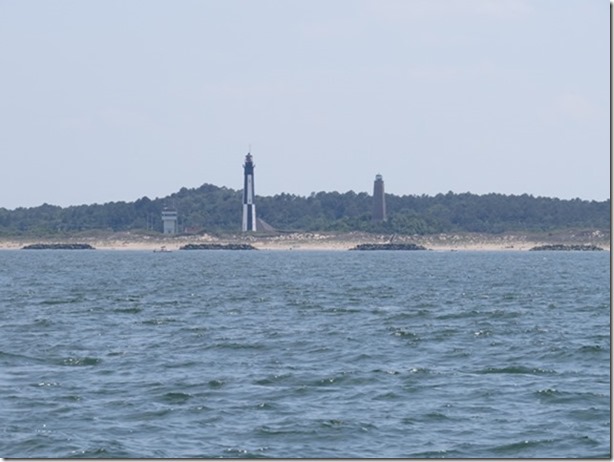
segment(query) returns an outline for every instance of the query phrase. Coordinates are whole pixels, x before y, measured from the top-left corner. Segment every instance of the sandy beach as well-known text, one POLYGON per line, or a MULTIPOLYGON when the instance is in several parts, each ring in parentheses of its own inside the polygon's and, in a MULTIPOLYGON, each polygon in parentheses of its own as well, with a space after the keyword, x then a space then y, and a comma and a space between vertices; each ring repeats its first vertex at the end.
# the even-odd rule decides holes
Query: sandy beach
POLYGON ((208 235, 173 236, 149 235, 127 232, 92 235, 79 235, 66 238, 44 239, 31 238, 17 239, 0 239, 0 250, 20 249, 26 245, 38 243, 87 243, 100 250, 133 250, 150 251, 163 249, 174 251, 187 244, 215 243, 220 244, 250 244, 259 250, 302 251, 346 251, 360 244, 382 244, 392 242, 399 244, 413 243, 435 251, 526 251, 535 246, 549 244, 571 244, 594 245, 610 251, 610 235, 599 231, 567 231, 562 233, 508 233, 499 235, 475 233, 449 233, 419 236, 379 235, 355 232, 347 233, 282 233, 273 235, 247 234, 240 234, 220 236, 208 235))

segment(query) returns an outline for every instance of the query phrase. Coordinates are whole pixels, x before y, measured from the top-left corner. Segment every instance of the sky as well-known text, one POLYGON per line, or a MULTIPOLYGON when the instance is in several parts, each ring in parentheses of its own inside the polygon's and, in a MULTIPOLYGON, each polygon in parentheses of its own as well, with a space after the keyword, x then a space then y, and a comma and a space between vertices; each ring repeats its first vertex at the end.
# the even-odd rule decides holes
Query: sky
POLYGON ((48 204, 63 206, 164 197, 184 187, 195 188, 205 183, 241 190, 243 181, 242 165, 248 150, 254 156, 256 195, 288 193, 305 196, 318 191, 372 192, 376 173, 384 176, 386 192, 398 195, 432 195, 450 192, 517 194, 602 201, 610 197, 610 2, 601 0, 0 0, 0 207, 10 209, 48 204))

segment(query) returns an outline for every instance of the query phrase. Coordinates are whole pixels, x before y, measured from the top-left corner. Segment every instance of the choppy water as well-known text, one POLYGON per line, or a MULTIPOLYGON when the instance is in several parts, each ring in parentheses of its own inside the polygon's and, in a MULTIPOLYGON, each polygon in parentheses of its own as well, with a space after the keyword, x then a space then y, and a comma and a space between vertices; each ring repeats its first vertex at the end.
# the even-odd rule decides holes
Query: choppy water
POLYGON ((421 457, 610 457, 610 253, 470 252, 278 252, 187 251, 162 254, 132 251, 1 251, 0 256, 0 455, 6 457, 173 457, 421 457))

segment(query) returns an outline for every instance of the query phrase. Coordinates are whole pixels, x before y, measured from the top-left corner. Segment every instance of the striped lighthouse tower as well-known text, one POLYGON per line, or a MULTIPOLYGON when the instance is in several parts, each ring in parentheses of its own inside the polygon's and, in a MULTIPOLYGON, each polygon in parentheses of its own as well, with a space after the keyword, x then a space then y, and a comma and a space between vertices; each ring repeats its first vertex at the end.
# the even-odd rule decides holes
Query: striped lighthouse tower
POLYGON ((244 172, 243 208, 242 232, 251 231, 256 231, 256 213, 254 201, 254 169, 255 165, 253 163, 251 154, 249 153, 245 157, 244 172))

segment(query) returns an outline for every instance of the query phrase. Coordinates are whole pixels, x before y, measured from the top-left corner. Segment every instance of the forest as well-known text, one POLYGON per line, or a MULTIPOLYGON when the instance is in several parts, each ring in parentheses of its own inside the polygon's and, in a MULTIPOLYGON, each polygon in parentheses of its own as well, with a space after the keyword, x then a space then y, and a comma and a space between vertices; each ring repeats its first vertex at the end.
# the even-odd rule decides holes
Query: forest
MULTIPOLYGON (((433 196, 419 195, 398 196, 386 193, 387 221, 374 224, 371 219, 372 196, 364 192, 356 193, 352 191, 342 193, 334 192, 313 192, 307 197, 284 193, 273 196, 255 196, 257 216, 280 232, 304 231, 309 232, 342 232, 355 231, 419 235, 447 232, 470 232, 499 233, 515 231, 546 231, 568 229, 597 229, 610 232, 610 201, 564 200, 556 198, 536 197, 526 194, 519 195, 456 193, 450 192, 433 196)), ((182 233, 233 233, 241 230, 242 191, 205 184, 197 188, 184 188, 166 197, 153 199, 143 197, 133 202, 121 202, 63 207, 46 204, 36 207, 11 210, 0 208, 0 236, 32 236, 63 235, 91 230, 162 232, 161 212, 165 207, 177 209, 179 218, 179 227, 182 233)))

